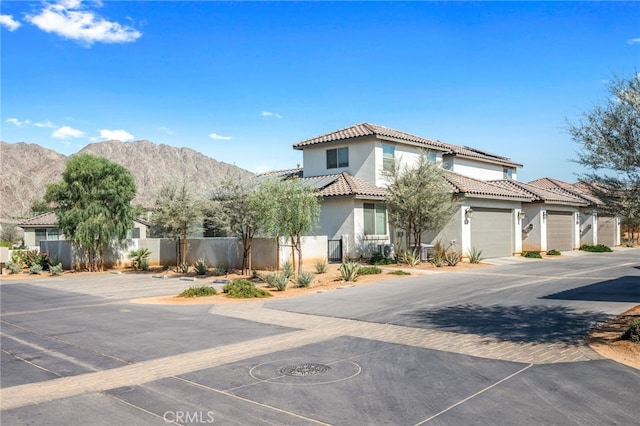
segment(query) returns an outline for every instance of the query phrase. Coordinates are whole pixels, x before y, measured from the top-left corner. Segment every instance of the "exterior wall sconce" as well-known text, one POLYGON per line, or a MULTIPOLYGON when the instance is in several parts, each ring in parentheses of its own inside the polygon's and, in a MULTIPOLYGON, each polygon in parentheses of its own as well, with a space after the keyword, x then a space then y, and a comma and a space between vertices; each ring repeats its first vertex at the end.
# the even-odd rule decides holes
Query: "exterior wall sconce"
POLYGON ((547 211, 543 211, 542 213, 542 217, 543 221, 546 221, 547 217, 548 216, 547 211))
POLYGON ((469 221, 473 216, 473 210, 470 208, 472 207, 467 207, 467 208, 464 212, 464 220, 469 221))
POLYGON ((580 213, 578 212, 576 212, 576 225, 579 225, 580 223, 580 213))
POLYGON ((517 215, 518 221, 520 222, 525 219, 526 215, 524 211, 522 210, 520 210, 517 215))

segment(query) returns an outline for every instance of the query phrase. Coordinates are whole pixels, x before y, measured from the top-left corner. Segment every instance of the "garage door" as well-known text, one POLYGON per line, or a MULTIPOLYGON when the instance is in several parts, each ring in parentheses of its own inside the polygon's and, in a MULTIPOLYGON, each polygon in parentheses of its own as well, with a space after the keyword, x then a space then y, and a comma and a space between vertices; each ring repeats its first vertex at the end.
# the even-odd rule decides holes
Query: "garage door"
POLYGON ((547 214, 547 249, 549 250, 553 249, 561 251, 562 250, 573 250, 573 238, 574 224, 573 219, 574 217, 572 212, 548 211, 547 214))
POLYGON ((615 217, 598 217, 597 220, 598 227, 597 236, 597 240, 598 244, 604 244, 611 247, 615 245, 616 219, 615 217))
POLYGON ((512 211, 507 209, 496 209, 480 208, 472 207, 473 215, 471 219, 471 246, 482 250, 482 258, 488 258, 512 256, 513 252, 513 224, 512 211))

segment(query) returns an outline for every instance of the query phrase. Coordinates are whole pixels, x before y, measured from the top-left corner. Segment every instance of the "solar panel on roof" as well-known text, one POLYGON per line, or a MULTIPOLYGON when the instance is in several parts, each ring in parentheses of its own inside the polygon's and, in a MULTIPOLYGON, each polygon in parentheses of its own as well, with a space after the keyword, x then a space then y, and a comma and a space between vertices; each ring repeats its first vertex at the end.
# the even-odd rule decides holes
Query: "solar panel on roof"
POLYGON ((309 186, 317 189, 321 189, 334 182, 338 177, 338 175, 329 175, 331 176, 326 176, 319 178, 304 178, 299 181, 306 186, 309 186))

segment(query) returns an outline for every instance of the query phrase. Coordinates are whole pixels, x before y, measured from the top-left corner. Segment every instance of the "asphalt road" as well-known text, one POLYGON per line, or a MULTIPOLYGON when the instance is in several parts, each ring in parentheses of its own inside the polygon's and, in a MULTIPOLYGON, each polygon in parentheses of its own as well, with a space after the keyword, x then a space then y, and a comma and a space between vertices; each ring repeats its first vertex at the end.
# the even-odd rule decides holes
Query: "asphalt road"
POLYGON ((434 273, 288 299, 213 306, 143 305, 129 302, 132 298, 176 293, 194 283, 127 274, 77 278, 49 278, 21 282, 3 279, 0 284, 1 314, 1 425, 137 425, 158 424, 288 425, 325 424, 348 425, 636 425, 640 416, 640 371, 600 357, 583 344, 583 334, 597 323, 640 303, 640 249, 604 254, 568 253, 557 259, 523 261, 466 272, 434 273))

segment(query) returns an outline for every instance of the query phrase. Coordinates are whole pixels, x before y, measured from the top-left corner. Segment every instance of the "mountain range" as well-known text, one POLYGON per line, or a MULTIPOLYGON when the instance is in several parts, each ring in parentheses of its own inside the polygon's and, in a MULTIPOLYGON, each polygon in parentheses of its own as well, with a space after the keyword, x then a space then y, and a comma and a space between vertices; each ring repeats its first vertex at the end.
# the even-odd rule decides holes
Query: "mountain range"
POLYGON ((32 217, 31 209, 32 202, 43 199, 47 184, 60 181, 68 160, 74 155, 86 153, 103 157, 128 169, 135 179, 137 194, 132 203, 152 207, 159 189, 167 179, 186 176, 195 191, 205 191, 212 188, 217 180, 233 174, 244 176, 253 175, 249 171, 227 163, 221 162, 186 147, 179 148, 144 140, 129 142, 111 140, 102 142, 89 144, 75 154, 67 156, 33 143, 7 143, 0 140, 0 221, 32 217))

